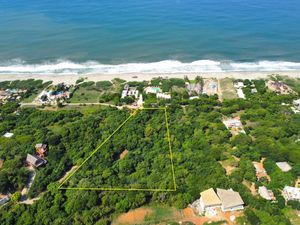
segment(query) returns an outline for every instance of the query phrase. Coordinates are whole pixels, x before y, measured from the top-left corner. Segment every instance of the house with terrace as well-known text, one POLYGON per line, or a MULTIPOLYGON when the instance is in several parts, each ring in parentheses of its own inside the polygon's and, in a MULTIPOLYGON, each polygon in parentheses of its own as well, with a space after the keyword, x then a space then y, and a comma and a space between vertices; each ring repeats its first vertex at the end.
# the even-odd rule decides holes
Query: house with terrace
POLYGON ((44 159, 39 157, 40 156, 35 155, 27 154, 26 160, 27 164, 38 168, 39 167, 47 163, 48 162, 44 159))
POLYGON ((133 97, 137 99, 139 95, 139 90, 138 92, 137 87, 131 87, 127 84, 125 84, 124 88, 121 95, 121 98, 129 97, 133 97))

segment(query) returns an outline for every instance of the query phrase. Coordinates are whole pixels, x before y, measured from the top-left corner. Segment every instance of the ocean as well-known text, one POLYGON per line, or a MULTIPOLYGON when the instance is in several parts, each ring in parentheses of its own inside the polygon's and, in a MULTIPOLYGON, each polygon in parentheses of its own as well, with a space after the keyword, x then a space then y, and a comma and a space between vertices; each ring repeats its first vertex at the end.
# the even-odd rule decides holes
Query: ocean
POLYGON ((261 71, 300 70, 300 0, 294 0, 117 0, 74 0, 70 1, 58 0, 0 0, 0 74, 28 74, 32 73, 47 74, 51 73, 70 74, 101 73, 158 73, 240 71, 261 71))

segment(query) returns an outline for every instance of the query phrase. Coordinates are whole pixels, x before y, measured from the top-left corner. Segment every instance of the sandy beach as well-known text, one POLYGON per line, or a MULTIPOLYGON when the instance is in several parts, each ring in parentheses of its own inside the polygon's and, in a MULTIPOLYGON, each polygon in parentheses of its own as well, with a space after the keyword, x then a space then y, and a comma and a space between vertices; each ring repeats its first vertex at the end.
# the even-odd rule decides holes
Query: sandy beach
POLYGON ((155 77, 181 78, 183 78, 186 76, 190 79, 200 76, 204 78, 226 78, 226 77, 238 79, 253 79, 266 78, 273 74, 277 74, 283 76, 287 76, 295 78, 300 78, 300 71, 280 71, 264 72, 261 71, 257 72, 221 72, 189 73, 148 73, 110 74, 82 74, 78 75, 74 74, 51 74, 47 75, 45 74, 41 75, 37 74, 17 74, 13 75, 11 74, 5 75, 0 75, 0 81, 22 80, 29 79, 40 79, 46 81, 51 81, 55 84, 63 82, 69 84, 74 84, 78 78, 86 78, 91 81, 98 81, 111 80, 115 78, 119 78, 123 79, 127 81, 137 81, 150 80, 155 77))

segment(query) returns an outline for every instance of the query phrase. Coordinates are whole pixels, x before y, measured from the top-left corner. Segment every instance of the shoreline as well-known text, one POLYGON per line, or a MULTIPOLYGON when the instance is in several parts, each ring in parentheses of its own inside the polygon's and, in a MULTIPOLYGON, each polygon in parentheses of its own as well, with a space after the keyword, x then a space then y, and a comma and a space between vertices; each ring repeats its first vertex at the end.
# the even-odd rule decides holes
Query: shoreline
POLYGON ((54 84, 61 83, 74 84, 78 78, 86 78, 90 81, 100 81, 113 80, 114 78, 118 78, 123 79, 127 81, 147 81, 152 79, 156 77, 179 78, 184 78, 186 75, 189 79, 193 79, 197 76, 200 76, 204 78, 224 78, 247 79, 253 79, 266 78, 271 75, 275 75, 287 76, 293 78, 300 78, 300 71, 257 71, 251 72, 247 71, 235 72, 210 72, 188 73, 131 73, 109 74, 52 74, 45 74, 41 75, 37 74, 10 74, 4 75, 0 74, 0 82, 5 81, 21 80, 32 79, 40 79, 44 81, 53 81, 54 84))

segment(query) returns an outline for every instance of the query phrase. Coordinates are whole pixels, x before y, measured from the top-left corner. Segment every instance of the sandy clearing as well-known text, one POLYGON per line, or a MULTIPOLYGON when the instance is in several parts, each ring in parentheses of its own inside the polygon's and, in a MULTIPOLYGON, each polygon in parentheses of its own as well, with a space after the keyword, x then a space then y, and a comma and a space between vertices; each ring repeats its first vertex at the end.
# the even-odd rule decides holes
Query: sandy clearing
POLYGON ((120 78, 129 81, 137 81, 150 80, 155 77, 181 78, 184 79, 184 76, 186 76, 190 79, 194 79, 196 76, 200 76, 204 78, 215 78, 219 79, 223 78, 252 79, 265 78, 272 74, 278 74, 283 76, 287 76, 291 77, 300 78, 300 71, 272 71, 268 72, 260 71, 247 72, 243 71, 244 72, 210 72, 188 73, 133 73, 125 74, 127 73, 117 74, 62 74, 25 74, 0 74, 0 81, 13 80, 36 79, 40 79, 46 81, 51 81, 55 84, 63 82, 70 84, 74 84, 78 79, 84 77, 92 81, 98 81, 111 80, 115 78, 120 78))

